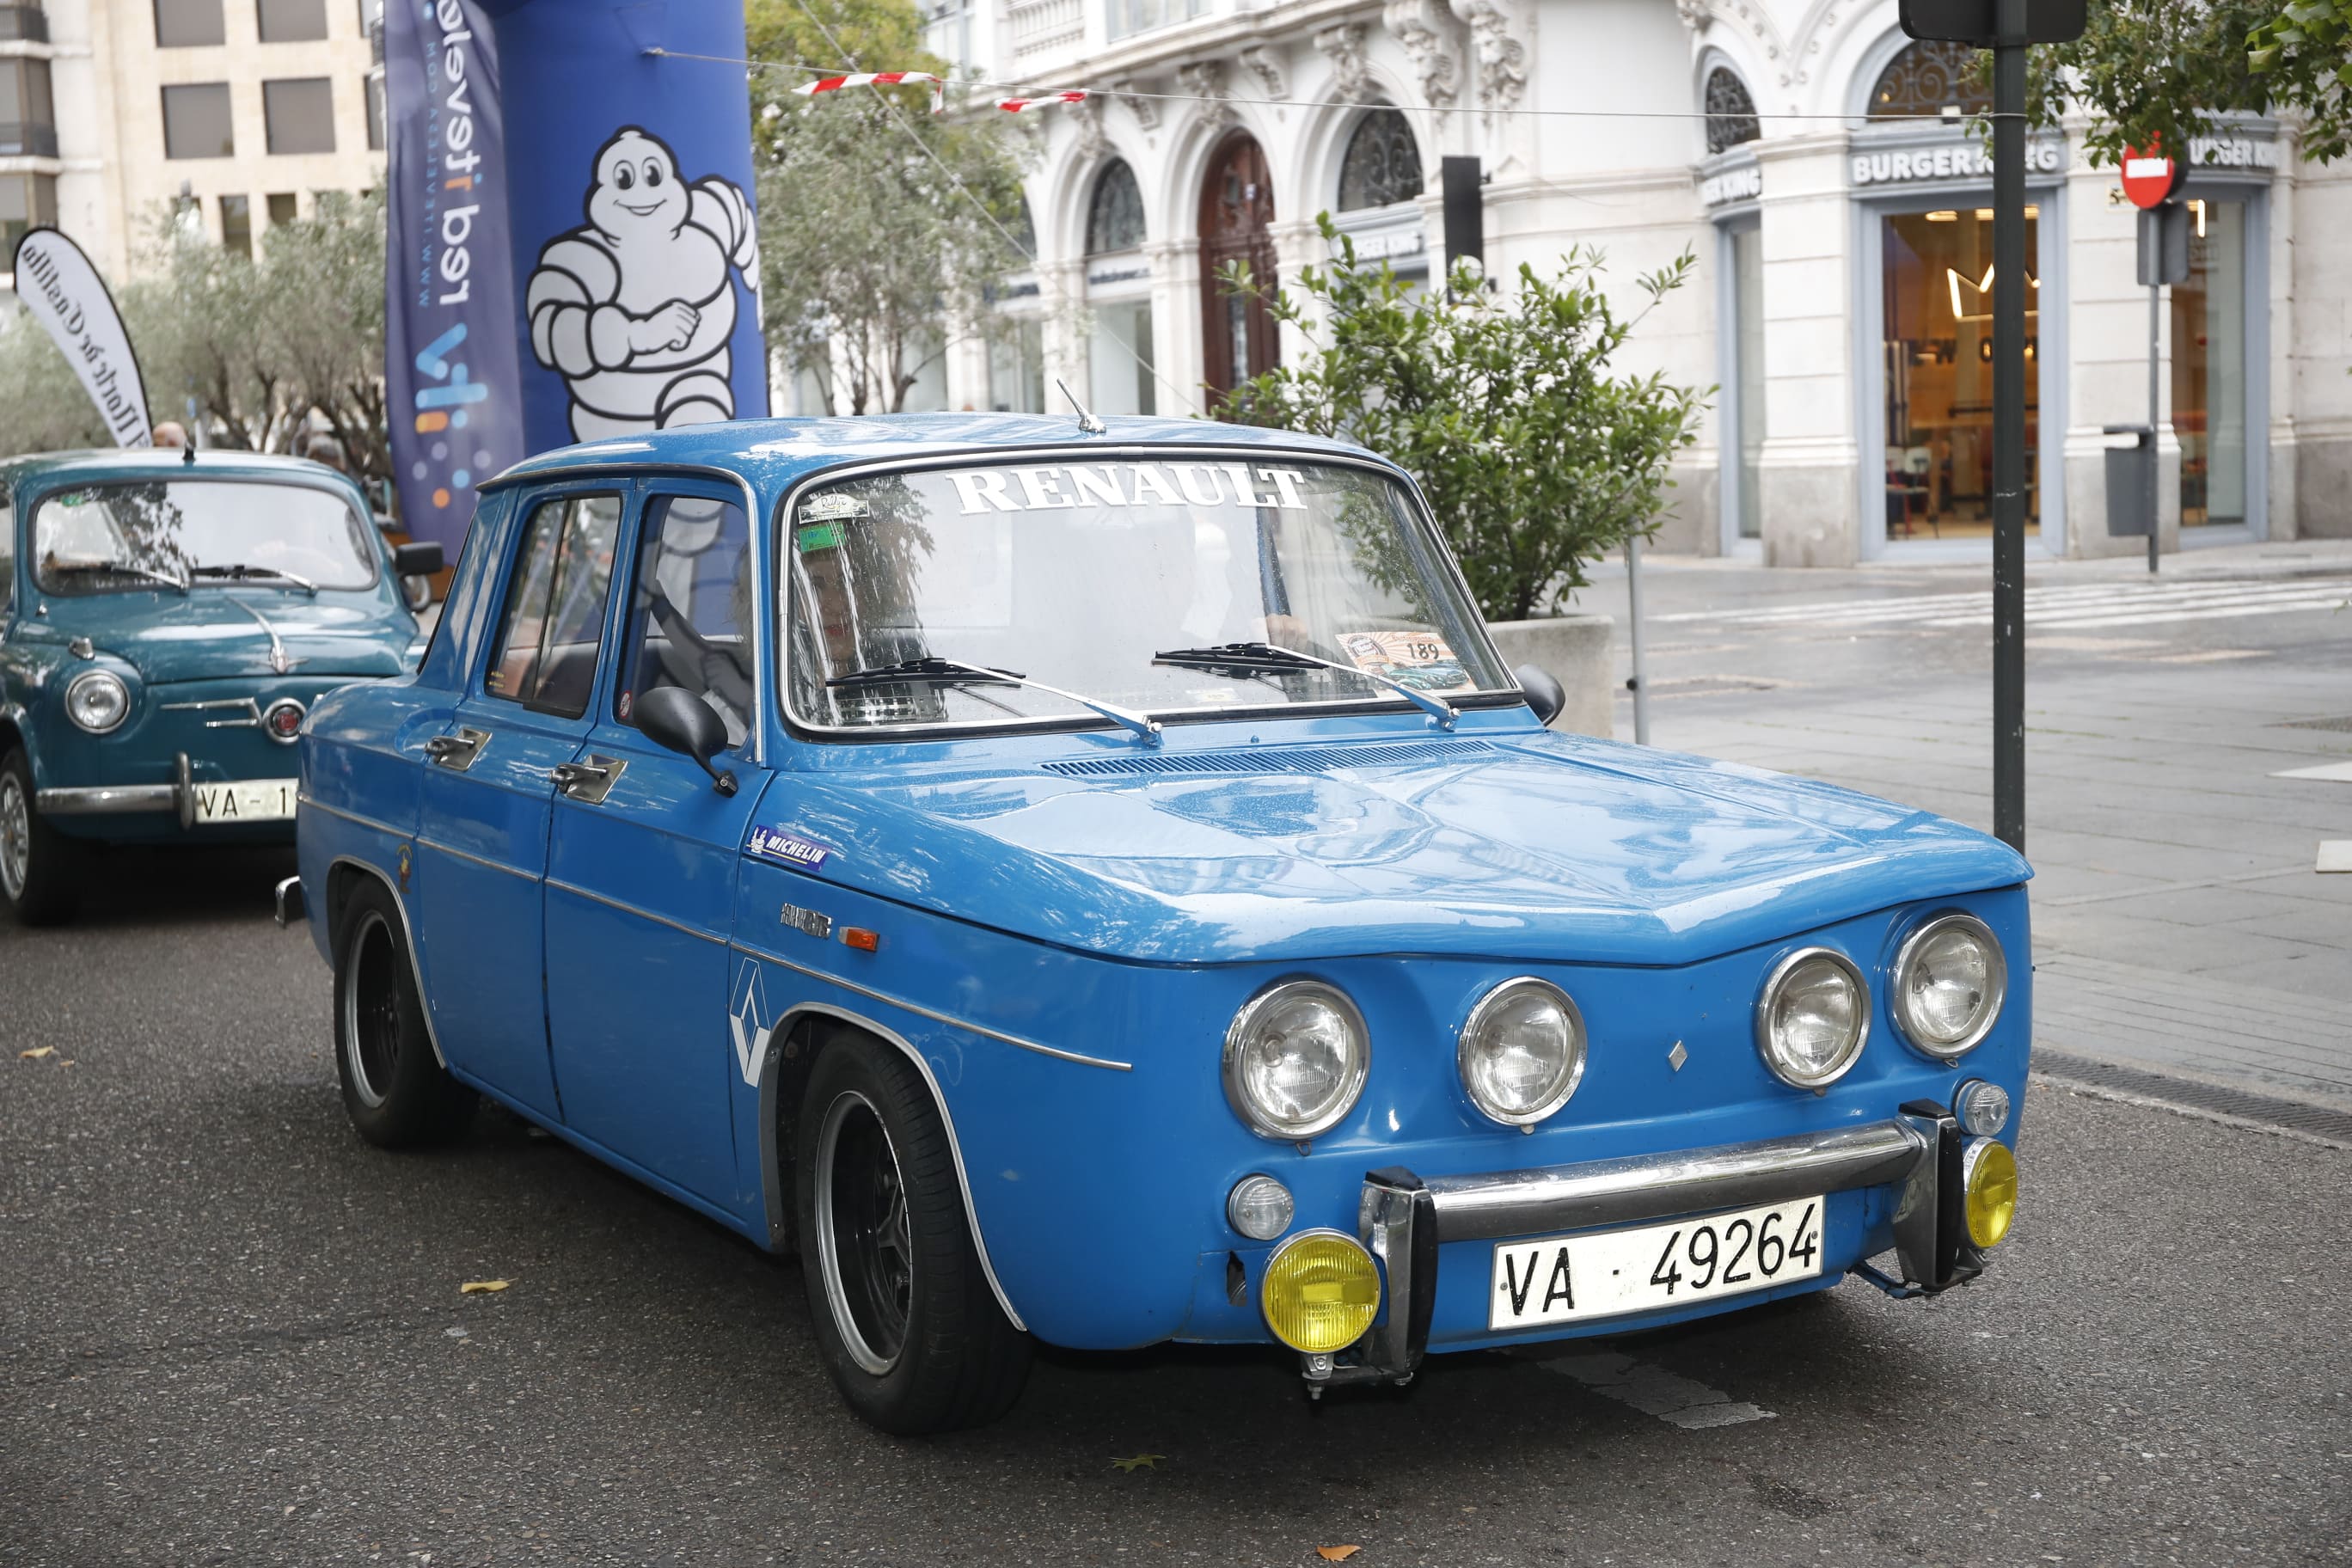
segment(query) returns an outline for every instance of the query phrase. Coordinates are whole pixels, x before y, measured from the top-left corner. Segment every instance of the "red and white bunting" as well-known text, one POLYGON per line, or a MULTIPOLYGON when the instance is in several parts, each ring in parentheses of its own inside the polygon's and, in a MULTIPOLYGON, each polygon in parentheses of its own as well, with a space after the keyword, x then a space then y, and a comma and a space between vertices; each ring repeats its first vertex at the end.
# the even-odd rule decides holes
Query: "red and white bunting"
POLYGON ((945 79, 932 73, 912 70, 846 74, 820 79, 795 88, 793 91, 803 97, 856 87, 929 83, 932 90, 932 112, 942 112, 945 79))
POLYGON ((1083 101, 1090 95, 1087 89, 1073 89, 1025 98, 1011 98, 997 100, 996 107, 1004 111, 1016 113, 1083 101))

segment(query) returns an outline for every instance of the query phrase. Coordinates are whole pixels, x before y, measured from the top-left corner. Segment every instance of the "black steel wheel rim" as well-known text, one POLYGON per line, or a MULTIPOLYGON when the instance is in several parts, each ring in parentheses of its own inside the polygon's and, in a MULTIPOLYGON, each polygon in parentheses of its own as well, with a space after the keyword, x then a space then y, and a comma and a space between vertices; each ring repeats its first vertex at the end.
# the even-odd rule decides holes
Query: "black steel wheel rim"
POLYGON ((370 910, 350 942, 352 973, 345 1001, 346 1049, 355 1088, 362 1101, 371 1107, 383 1104, 391 1091, 402 1049, 396 953, 389 927, 381 915, 370 910))
POLYGON ((905 1345, 911 1306, 913 1265, 910 1229, 903 1179, 891 1141, 877 1110, 863 1095, 844 1093, 829 1107, 821 1142, 817 1202, 822 1258, 829 1303, 852 1358, 865 1370, 879 1376, 896 1364, 905 1345))

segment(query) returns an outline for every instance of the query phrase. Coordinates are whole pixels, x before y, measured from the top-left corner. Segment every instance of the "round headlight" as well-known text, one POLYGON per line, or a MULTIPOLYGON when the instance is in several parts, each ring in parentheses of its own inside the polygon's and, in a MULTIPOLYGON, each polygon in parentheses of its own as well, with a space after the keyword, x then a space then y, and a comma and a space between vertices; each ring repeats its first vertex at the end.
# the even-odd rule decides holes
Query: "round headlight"
POLYGON ((1543 980, 1524 977, 1504 982, 1476 1005, 1460 1033, 1457 1054, 1460 1077, 1472 1102, 1487 1117, 1507 1125, 1528 1126, 1556 1112, 1576 1092, 1586 1061, 1586 1033, 1577 1007, 1562 991, 1543 980))
POLYGON ((1965 1220, 1970 1240, 1979 1249, 1989 1249, 2004 1240, 2013 1222, 2018 1198, 2018 1177, 2014 1156, 2007 1146, 1990 1139, 1979 1139, 1965 1146, 1962 1156, 1965 1220))
POLYGON ((1300 1233, 1276 1248, 1267 1262, 1261 1288, 1261 1307, 1268 1326, 1283 1342, 1302 1352, 1331 1354, 1355 1342, 1370 1328, 1379 1310, 1381 1288, 1377 1265, 1358 1240, 1336 1231, 1318 1230, 1300 1233))
POLYGON ((2011 1109, 2011 1096, 2003 1088, 1988 1081, 1979 1079, 1967 1082, 1954 1092, 1953 1106, 1957 1118, 1964 1131, 1975 1137, 1994 1137, 2005 1127, 2011 1109))
POLYGON ((92 669, 78 674, 67 687, 64 702, 68 716, 76 725, 91 733, 103 734, 117 729, 131 711, 128 688, 120 677, 106 669, 92 669))
POLYGON ((1999 942, 1982 921, 1969 914, 1948 913, 1925 923, 1904 942, 1895 963, 1894 1016, 1906 1040, 1916 1049, 1937 1058, 1951 1058, 1973 1048, 1987 1037, 1999 1015, 2005 994, 2006 967, 1999 942))
POLYGON ((1363 1086, 1369 1064, 1369 1041, 1361 1016, 1346 995, 1330 985, 1308 980, 1280 983, 1250 1001, 1237 1014, 1228 1032, 1222 1061, 1226 1095, 1236 1114, 1264 1136, 1292 1141, 1310 1139, 1336 1125, 1353 1106, 1363 1086))
POLYGON ((1758 1005, 1756 1032, 1759 1051, 1773 1074, 1794 1088, 1822 1089, 1843 1076, 1857 1059, 1868 1032, 1870 1005, 1867 985, 1856 966, 1843 955, 1827 949, 1812 948, 1790 953, 1774 968, 1758 1005))

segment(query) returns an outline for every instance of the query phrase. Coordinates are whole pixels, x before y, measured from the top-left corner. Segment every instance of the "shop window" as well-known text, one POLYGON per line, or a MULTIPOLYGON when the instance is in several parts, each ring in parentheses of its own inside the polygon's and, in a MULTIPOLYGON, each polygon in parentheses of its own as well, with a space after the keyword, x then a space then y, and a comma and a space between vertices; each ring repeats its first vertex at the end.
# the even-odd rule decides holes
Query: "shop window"
POLYGON ((2245 203, 2209 198, 2190 199, 2190 276, 2171 289, 2172 420, 2179 442, 2181 523, 2183 527, 2241 525, 2248 521, 2248 477, 2245 203))
POLYGON ((248 195, 222 195, 219 199, 222 243, 225 248, 250 259, 253 253, 251 205, 248 195))
POLYGON ((1868 110, 1873 117, 1951 117, 1983 114, 1990 110, 1990 97, 1980 72, 1981 53, 1966 44, 1920 40, 1906 46, 1887 66, 1872 91, 1868 110))
POLYGON ((1706 148, 1710 156, 1738 145, 1759 139, 1760 127, 1753 100, 1738 76, 1728 68, 1718 67, 1710 71, 1705 85, 1704 107, 1706 117, 1706 148))
POLYGON ((1097 179, 1088 212, 1086 253, 1090 256, 1140 248, 1146 237, 1144 216, 1139 187, 1131 167, 1123 160, 1114 160, 1106 165, 1097 179))
POLYGON ((386 108, 384 78, 380 74, 372 74, 363 79, 363 97, 366 117, 367 147, 372 151, 383 151, 386 144, 386 108))
POLYGON ((1734 384, 1737 393, 1733 437, 1737 444, 1737 531, 1740 539, 1761 539, 1760 455, 1766 434, 1766 409, 1760 226, 1752 224, 1733 231, 1729 237, 1735 299, 1734 384))
POLYGON ((1151 415, 1156 412, 1151 305, 1146 300, 1092 304, 1093 332, 1090 343, 1089 364, 1092 411, 1103 415, 1151 415))
POLYGON ((154 0, 154 21, 157 47, 165 47, 219 46, 225 42, 224 0, 154 0))
MULTIPOLYGON (((1992 213, 1989 207, 1895 215, 1881 218, 1885 526, 1887 538, 1990 538, 1992 489, 1992 213)), ((2026 282, 2026 457, 2029 534, 2038 532, 2039 278, 2030 269, 2026 282)), ((2038 209, 2029 205, 2024 249, 2029 258, 2037 255, 2038 209)))
POLYGON ((265 81, 263 88, 268 151, 274 155, 331 153, 335 147, 331 80, 321 78, 265 81))
POLYGON ((58 222, 55 177, 44 174, 0 174, 0 253, 13 258, 17 242, 34 226, 55 226, 58 222))
POLYGON ((166 159, 177 160, 233 156, 234 153, 230 89, 226 82, 164 86, 162 90, 166 159))
POLYGON ((1042 323, 1035 320, 1003 320, 990 345, 990 405, 997 412, 1036 413, 1045 412, 1045 367, 1042 323))
POLYGON ((258 0, 258 36, 261 43, 273 43, 324 40, 328 36, 325 0, 258 0))
POLYGON ((1343 157, 1339 187, 1339 208, 1342 212, 1382 207, 1418 197, 1423 190, 1423 165, 1417 142, 1405 113, 1391 107, 1372 110, 1360 120, 1351 134, 1343 157))

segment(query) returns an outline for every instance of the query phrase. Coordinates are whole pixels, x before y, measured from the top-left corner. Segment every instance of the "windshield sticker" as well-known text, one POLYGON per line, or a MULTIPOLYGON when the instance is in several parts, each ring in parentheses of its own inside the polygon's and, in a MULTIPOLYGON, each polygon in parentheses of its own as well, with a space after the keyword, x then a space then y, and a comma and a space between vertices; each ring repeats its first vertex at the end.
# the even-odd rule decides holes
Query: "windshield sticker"
POLYGON ((1476 687, 1444 638, 1434 632, 1339 633, 1336 641, 1358 668, 1386 676, 1425 693, 1444 693, 1475 690, 1476 687))
POLYGON ((800 528, 796 533, 797 549, 803 553, 838 549, 844 542, 842 531, 837 524, 825 523, 800 528))
POLYGON ((804 499, 797 509, 800 519, 803 523, 832 521, 871 515, 868 507, 855 495, 845 490, 831 490, 804 499))
POLYGON ((750 831, 749 850, 753 855, 777 860, 805 869, 820 868, 832 851, 829 847, 798 836, 756 826, 750 831))
POLYGON ((1142 463, 981 468, 950 473, 965 516, 986 512, 1066 510, 1083 507, 1192 506, 1206 509, 1235 504, 1260 509, 1307 510, 1297 468, 1253 468, 1242 462, 1213 463, 1142 463))

